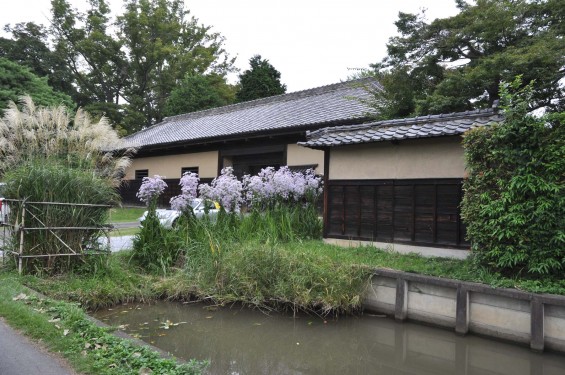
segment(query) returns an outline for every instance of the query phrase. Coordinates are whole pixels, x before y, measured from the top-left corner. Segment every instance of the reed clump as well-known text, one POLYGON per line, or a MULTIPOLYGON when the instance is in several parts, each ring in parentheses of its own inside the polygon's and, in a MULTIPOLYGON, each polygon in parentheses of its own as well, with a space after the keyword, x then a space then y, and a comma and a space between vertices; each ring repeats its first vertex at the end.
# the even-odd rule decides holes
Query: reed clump
POLYGON ((120 183, 134 150, 124 149, 118 136, 104 117, 95 123, 86 112, 79 110, 73 114, 64 107, 36 107, 30 97, 23 97, 19 106, 12 102, 0 120, 0 179, 6 183, 4 193, 9 200, 10 213, 9 222, 15 233, 4 244, 8 249, 18 253, 23 249, 23 254, 35 258, 22 258, 25 271, 51 274, 65 272, 88 261, 83 255, 91 250, 98 252, 101 246, 98 240, 108 216, 110 205, 116 205, 120 199, 115 189, 120 183), (19 235, 22 227, 24 236, 19 235))

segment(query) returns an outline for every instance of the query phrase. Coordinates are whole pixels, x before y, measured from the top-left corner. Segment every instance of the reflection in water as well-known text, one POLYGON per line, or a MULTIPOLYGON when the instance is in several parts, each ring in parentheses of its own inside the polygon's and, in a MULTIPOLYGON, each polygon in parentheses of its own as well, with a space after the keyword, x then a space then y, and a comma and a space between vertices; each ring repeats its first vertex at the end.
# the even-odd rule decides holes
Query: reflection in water
POLYGON ((305 315, 291 316, 273 313, 266 315, 259 311, 240 308, 214 308, 201 304, 188 304, 160 302, 150 305, 127 305, 97 312, 96 317, 111 325, 127 325, 124 330, 180 358, 210 359, 210 374, 340 374, 427 375, 456 374, 474 375, 484 374, 517 375, 526 374, 565 375, 565 357, 554 354, 536 354, 527 349, 471 336, 459 337, 452 332, 408 323, 398 323, 389 319, 367 314, 357 317, 341 317, 337 320, 324 320, 318 317, 305 315))

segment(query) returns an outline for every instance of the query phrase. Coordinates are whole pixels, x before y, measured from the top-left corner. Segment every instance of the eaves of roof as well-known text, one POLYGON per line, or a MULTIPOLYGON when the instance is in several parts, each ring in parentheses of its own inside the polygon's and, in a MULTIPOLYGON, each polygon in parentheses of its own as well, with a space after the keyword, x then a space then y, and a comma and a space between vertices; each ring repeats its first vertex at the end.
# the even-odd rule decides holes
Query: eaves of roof
POLYGON ((456 113, 424 116, 412 118, 389 120, 353 125, 328 127, 307 133, 307 141, 298 144, 311 148, 321 149, 338 146, 356 144, 371 143, 385 141, 396 141, 408 139, 426 138, 455 135, 460 135, 475 127, 486 126, 503 120, 503 116, 495 109, 483 109, 456 113))

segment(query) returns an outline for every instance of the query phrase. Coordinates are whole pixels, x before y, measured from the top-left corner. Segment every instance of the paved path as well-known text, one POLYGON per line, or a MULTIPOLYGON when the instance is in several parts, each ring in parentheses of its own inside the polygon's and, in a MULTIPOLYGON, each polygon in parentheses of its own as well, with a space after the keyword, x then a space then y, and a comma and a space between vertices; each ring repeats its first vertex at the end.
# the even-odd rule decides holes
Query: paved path
MULTIPOLYGON (((133 235, 129 235, 127 236, 110 237, 110 248, 112 252, 115 252, 132 248, 133 235)), ((105 237, 101 237, 103 238, 100 238, 101 243, 105 245, 107 242, 107 238, 105 237)))
POLYGON ((51 355, 25 337, 15 331, 10 327, 0 318, 0 375, 75 375, 76 373, 62 360, 51 355))

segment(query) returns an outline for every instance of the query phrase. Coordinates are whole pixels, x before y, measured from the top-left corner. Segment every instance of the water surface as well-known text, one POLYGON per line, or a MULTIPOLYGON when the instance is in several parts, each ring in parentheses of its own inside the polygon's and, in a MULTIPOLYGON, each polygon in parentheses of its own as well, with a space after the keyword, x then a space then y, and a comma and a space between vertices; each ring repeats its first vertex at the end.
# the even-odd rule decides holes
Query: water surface
POLYGON ((111 325, 122 325, 123 330, 180 358, 189 359, 210 360, 211 364, 209 370, 211 374, 324 374, 441 375, 446 374, 483 375, 565 375, 565 356, 550 353, 536 354, 526 348, 472 336, 461 337, 450 331, 408 323, 401 323, 376 315, 364 314, 358 317, 341 317, 335 320, 301 314, 294 317, 290 314, 269 313, 237 307, 217 308, 200 303, 190 304, 160 302, 150 305, 130 304, 96 312, 96 317, 111 325))

